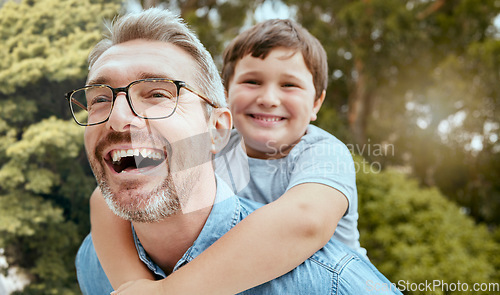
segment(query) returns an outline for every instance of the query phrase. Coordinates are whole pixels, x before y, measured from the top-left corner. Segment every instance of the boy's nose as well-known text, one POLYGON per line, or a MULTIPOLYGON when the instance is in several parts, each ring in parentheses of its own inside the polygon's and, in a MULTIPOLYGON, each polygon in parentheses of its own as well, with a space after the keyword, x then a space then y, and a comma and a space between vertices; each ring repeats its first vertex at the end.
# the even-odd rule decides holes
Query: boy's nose
POLYGON ((117 96, 112 108, 108 121, 106 123, 108 127, 113 130, 118 132, 122 132, 127 131, 135 127, 140 128, 145 124, 145 120, 138 117, 134 114, 127 100, 125 93, 122 92, 117 94, 117 96))
POLYGON ((261 106, 265 108, 271 108, 278 107, 281 103, 280 92, 272 87, 267 87, 259 96, 257 100, 257 103, 261 106))

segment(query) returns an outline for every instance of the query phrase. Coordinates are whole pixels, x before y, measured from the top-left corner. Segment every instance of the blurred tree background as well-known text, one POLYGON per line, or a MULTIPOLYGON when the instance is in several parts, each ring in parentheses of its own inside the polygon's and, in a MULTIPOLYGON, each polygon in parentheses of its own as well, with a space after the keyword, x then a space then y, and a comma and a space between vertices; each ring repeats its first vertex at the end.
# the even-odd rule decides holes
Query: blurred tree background
MULTIPOLYGON (((411 283, 439 280, 451 283, 499 283, 500 217, 500 151, 499 137, 500 57, 500 31, 494 23, 500 12, 500 0, 322 0, 306 1, 180 0, 174 1, 34 0, 0 1, 0 246, 11 269, 17 268, 31 281, 20 294, 79 294, 73 260, 80 242, 89 231, 88 198, 95 184, 83 148, 83 129, 72 122, 63 94, 84 84, 86 75, 86 57, 90 49, 102 36, 103 21, 127 10, 160 5, 178 11, 196 32, 219 64, 224 46, 243 29, 258 21, 272 17, 291 17, 298 21, 322 42, 328 54, 330 77, 326 100, 317 124, 343 140, 357 157, 361 241, 375 265, 396 284, 400 280, 411 283)), ((445 290, 434 294, 462 294, 445 290)), ((426 292, 411 291, 406 294, 422 294, 426 292)))

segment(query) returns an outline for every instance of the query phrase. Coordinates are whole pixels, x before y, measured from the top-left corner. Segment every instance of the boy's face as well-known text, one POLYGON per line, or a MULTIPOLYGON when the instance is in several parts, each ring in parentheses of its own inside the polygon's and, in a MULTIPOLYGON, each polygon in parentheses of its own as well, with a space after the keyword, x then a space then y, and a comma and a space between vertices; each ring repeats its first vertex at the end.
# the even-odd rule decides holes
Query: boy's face
POLYGON ((256 58, 248 55, 241 59, 236 65, 233 76, 228 87, 228 100, 234 120, 234 125, 243 136, 248 155, 257 158, 280 158, 286 156, 294 144, 298 143, 306 131, 308 124, 315 119, 324 97, 324 92, 319 100, 315 100, 316 96, 312 75, 305 64, 302 54, 286 48, 276 48, 271 51, 265 59, 256 58))

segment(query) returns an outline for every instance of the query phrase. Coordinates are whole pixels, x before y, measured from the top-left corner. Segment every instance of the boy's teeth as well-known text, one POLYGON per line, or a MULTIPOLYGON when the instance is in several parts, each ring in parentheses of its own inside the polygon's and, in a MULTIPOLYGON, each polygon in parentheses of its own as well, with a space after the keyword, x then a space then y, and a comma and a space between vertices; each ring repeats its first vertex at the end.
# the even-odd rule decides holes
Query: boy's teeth
POLYGON ((280 121, 281 119, 281 117, 266 117, 258 116, 254 116, 256 119, 266 121, 272 121, 272 122, 276 121, 280 121))

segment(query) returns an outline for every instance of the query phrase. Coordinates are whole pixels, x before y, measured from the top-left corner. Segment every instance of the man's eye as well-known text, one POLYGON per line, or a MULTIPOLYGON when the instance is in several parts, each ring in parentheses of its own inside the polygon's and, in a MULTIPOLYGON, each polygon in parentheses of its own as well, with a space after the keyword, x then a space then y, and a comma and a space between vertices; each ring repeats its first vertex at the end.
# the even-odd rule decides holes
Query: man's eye
POLYGON ((94 105, 104 103, 110 103, 112 101, 111 97, 102 95, 98 96, 93 97, 89 104, 90 105, 94 105))
POLYGON ((153 90, 155 91, 151 91, 147 94, 142 96, 144 97, 142 98, 149 99, 147 98, 164 99, 172 99, 176 96, 174 94, 169 91, 165 90, 153 90))

